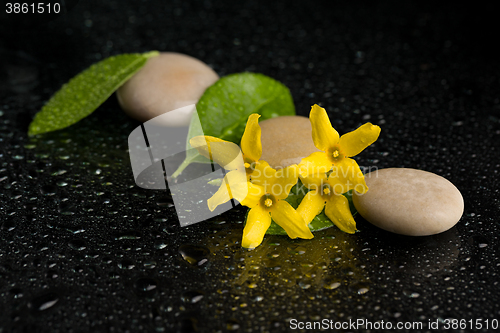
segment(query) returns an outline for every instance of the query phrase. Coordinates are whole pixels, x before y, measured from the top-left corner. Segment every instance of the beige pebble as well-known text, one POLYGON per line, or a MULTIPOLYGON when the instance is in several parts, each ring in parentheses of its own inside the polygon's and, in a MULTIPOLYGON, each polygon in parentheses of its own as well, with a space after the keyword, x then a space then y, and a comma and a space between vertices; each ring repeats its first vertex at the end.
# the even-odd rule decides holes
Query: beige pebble
MULTIPOLYGON (((201 61, 186 55, 177 53, 163 52, 159 56, 148 59, 147 63, 128 81, 117 90, 117 97, 120 105, 129 116, 140 121, 144 122, 164 113, 189 105, 196 103, 207 88, 217 81, 219 77, 211 68, 201 61)), ((193 111, 173 113, 167 120, 167 126, 188 126, 193 111)))
POLYGON ((299 164, 302 158, 308 157, 311 153, 319 151, 314 145, 312 138, 312 128, 309 118, 301 116, 283 116, 265 120, 259 123, 262 131, 262 147, 263 151, 261 159, 267 161, 272 168, 282 168, 294 164, 299 164))
POLYGON ((420 170, 404 168, 390 168, 374 171, 365 175, 366 183, 369 189, 366 193, 362 195, 356 193, 352 196, 354 204, 359 213, 369 222, 385 230, 400 234, 414 236, 421 236, 437 234, 452 228, 460 219, 463 213, 464 207, 463 197, 457 188, 448 180, 435 174, 420 170))

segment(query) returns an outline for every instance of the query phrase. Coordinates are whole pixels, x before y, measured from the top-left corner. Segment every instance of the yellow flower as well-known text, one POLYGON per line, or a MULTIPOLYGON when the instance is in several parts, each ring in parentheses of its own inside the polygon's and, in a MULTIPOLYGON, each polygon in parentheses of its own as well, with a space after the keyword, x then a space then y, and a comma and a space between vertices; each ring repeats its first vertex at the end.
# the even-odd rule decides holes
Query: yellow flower
POLYGON ((226 202, 233 198, 238 199, 243 199, 232 196, 229 184, 233 187, 238 186, 245 188, 247 182, 257 166, 262 163, 268 164, 259 160, 262 154, 261 135, 261 129, 258 123, 259 114, 251 114, 248 119, 241 141, 241 149, 233 143, 211 136, 196 136, 190 140, 190 144, 197 149, 200 154, 212 160, 220 165, 225 169, 229 171, 224 178, 223 183, 217 192, 208 201, 209 208, 213 211, 217 206, 226 202), (241 161, 236 158, 241 150, 243 161, 243 168, 241 165, 241 161))
MULTIPOLYGON (((229 171, 236 170, 237 166, 235 159, 240 150, 235 144, 212 136, 197 136, 190 139, 190 145, 197 149, 200 154, 214 161, 229 171), (217 142, 216 149, 212 149, 210 145, 217 142)), ((258 123, 259 114, 251 114, 248 119, 245 130, 240 143, 242 152, 245 170, 248 178, 252 173, 262 154, 261 133, 261 129, 258 123)))
MULTIPOLYGON (((347 177, 343 177, 345 181, 354 184, 356 191, 364 193, 367 189, 364 177, 357 164, 351 157, 357 155, 367 147, 377 140, 381 130, 380 127, 369 123, 364 124, 354 131, 345 134, 340 137, 338 133, 332 126, 325 109, 315 104, 312 107, 310 114, 310 119, 312 126, 312 136, 314 144, 322 152, 316 152, 303 159, 299 165, 301 180, 311 176, 315 177, 319 174, 324 174, 330 171, 334 166, 347 177)), ((343 185, 349 187, 347 183, 343 185)))
POLYGON ((232 199, 238 200, 241 204, 250 208, 243 233, 242 246, 246 248, 254 248, 261 244, 264 236, 271 223, 271 218, 286 231, 290 238, 298 238, 310 239, 314 237, 301 216, 289 203, 285 201, 292 187, 296 184, 298 177, 298 166, 294 165, 278 170, 272 169, 266 161, 259 161, 262 153, 261 136, 261 130, 258 124, 259 114, 252 114, 249 118, 241 142, 241 149, 244 164, 241 168, 241 161, 237 157, 240 150, 235 144, 211 136, 199 136, 191 139, 190 144, 194 147, 204 156, 216 162, 229 171, 225 176, 219 190, 207 201, 209 209, 213 211, 218 206, 232 199))
MULTIPOLYGON (((249 248, 254 248, 261 244, 264 236, 271 223, 271 218, 286 231, 290 238, 297 238, 310 239, 314 237, 301 216, 289 203, 284 200, 288 195, 292 187, 296 184, 298 176, 298 167, 294 165, 281 169, 275 170, 265 163, 260 163, 251 177, 251 182, 247 182, 247 193, 240 203, 250 208, 247 218, 247 222, 243 231, 242 247, 249 248)), ((231 183, 231 190, 234 197, 241 196, 237 193, 241 188, 235 187, 231 183)))
POLYGON ((311 190, 305 195, 296 211, 302 216, 307 226, 313 220, 315 216, 321 213, 324 207, 327 216, 338 228, 347 233, 353 233, 357 230, 355 221, 350 211, 347 198, 341 194, 353 188, 354 184, 350 183, 340 169, 334 166, 332 171, 328 177, 327 173, 321 173, 317 174, 313 177, 308 177, 302 178, 303 184, 311 190), (345 184, 350 184, 347 188, 345 184))

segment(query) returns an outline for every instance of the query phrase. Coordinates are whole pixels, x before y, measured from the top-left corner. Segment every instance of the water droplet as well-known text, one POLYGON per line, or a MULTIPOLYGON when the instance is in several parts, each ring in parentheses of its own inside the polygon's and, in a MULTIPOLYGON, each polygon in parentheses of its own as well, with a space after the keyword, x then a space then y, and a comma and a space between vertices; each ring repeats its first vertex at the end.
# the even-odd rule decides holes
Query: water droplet
POLYGON ((9 195, 10 198, 13 199, 17 200, 18 199, 22 197, 23 195, 23 193, 19 191, 12 191, 9 195))
POLYGON ((185 260, 189 263, 194 266, 201 266, 205 265, 208 261, 208 256, 210 252, 208 248, 202 246, 188 245, 181 245, 179 248, 179 252, 183 258, 185 260))
POLYGON ((56 194, 57 190, 57 188, 51 185, 45 185, 40 188, 40 193, 47 196, 51 196, 56 194))
POLYGON ((153 260, 149 260, 144 262, 144 267, 147 269, 152 269, 156 267, 157 263, 157 262, 153 260))
POLYGON ((350 286, 350 289, 360 295, 366 294, 369 290, 369 288, 367 284, 363 283, 354 283, 354 284, 350 286))
POLYGON ((139 279, 135 281, 134 286, 137 293, 142 296, 150 296, 154 294, 157 290, 158 286, 158 282, 151 278, 145 277, 143 278, 139 278, 139 279))
POLYGON ((338 288, 338 287, 342 284, 336 281, 328 280, 329 281, 325 281, 324 288, 329 290, 333 290, 338 288))
POLYGON ((403 294, 408 297, 411 298, 417 298, 421 295, 419 293, 405 290, 404 292, 403 290, 403 294))
POLYGON ((59 206, 59 212, 63 215, 74 215, 75 213, 76 207, 74 203, 73 202, 65 201, 67 202, 62 202, 59 206))
POLYGON ((56 304, 58 303, 59 299, 59 295, 53 292, 51 292, 37 297, 32 300, 28 305, 28 307, 32 309, 34 311, 44 311, 51 308, 56 304))
POLYGON ((67 171, 68 170, 59 170, 54 172, 50 175, 54 176, 57 176, 65 174, 67 171))
POLYGON ((204 298, 204 294, 202 292, 198 291, 186 291, 181 297, 182 301, 183 301, 186 303, 196 303, 200 301, 204 298))
POLYGON ((71 240, 68 244, 69 247, 75 250, 80 251, 86 249, 86 245, 84 241, 79 239, 74 239, 76 240, 71 240))
POLYGON ((369 288, 365 287, 361 287, 363 288, 359 288, 357 292, 359 295, 367 293, 369 290, 369 288))
POLYGON ((128 270, 135 268, 135 265, 131 260, 125 259, 118 263, 118 267, 121 269, 128 270))
POLYGON ((13 296, 16 299, 20 298, 24 296, 24 294, 22 290, 23 289, 18 288, 14 288, 10 290, 10 292, 13 296))
POLYGON ((159 250, 166 248, 168 244, 167 243, 166 241, 162 240, 157 240, 156 242, 155 240, 154 247, 157 249, 161 249, 159 250))
POLYGON ((235 319, 229 319, 226 323, 226 329, 229 331, 234 331, 239 330, 240 326, 239 322, 235 319))
POLYGON ((139 239, 141 238, 141 234, 139 232, 135 231, 129 231, 115 236, 115 240, 134 240, 139 239))
POLYGON ((68 226, 64 228, 64 229, 73 234, 77 234, 80 233, 85 232, 85 229, 83 227, 79 226, 68 226))
POLYGON ((305 248, 301 246, 298 246, 294 248, 289 251, 290 254, 297 255, 301 255, 305 253, 306 253, 306 248, 305 248))
POLYGON ((1 226, 1 228, 7 230, 7 231, 11 231, 15 229, 16 227, 16 223, 12 220, 7 220, 9 221, 5 221, 1 226))

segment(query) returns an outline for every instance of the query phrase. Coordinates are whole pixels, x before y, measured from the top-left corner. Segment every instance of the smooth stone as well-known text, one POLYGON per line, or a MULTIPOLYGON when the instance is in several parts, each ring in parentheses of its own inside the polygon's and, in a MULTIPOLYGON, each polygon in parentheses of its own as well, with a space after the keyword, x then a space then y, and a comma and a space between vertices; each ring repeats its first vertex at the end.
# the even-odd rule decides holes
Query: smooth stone
POLYGON ((259 123, 261 128, 262 155, 261 160, 267 161, 272 168, 283 168, 293 164, 299 164, 302 158, 308 157, 311 153, 319 151, 314 145, 312 138, 312 127, 309 118, 301 116, 283 116, 265 120, 259 123))
MULTIPOLYGON (((123 110, 131 117, 140 121, 144 122, 164 113, 197 103, 205 90, 219 79, 218 75, 207 65, 201 61, 192 57, 180 53, 163 52, 159 56, 148 59, 147 63, 129 80, 117 90, 117 98, 123 110)), ((177 112, 167 119, 167 126, 188 126, 194 109, 189 108, 190 112, 177 112)))
POLYGON ((461 218, 464 208, 463 198, 459 190, 448 180, 435 174, 420 170, 405 168, 390 168, 374 171, 365 175, 366 183, 369 189, 365 194, 359 194, 354 191, 353 202, 358 212, 368 221, 376 226, 388 231, 403 235, 420 236, 437 234, 452 228, 461 218))

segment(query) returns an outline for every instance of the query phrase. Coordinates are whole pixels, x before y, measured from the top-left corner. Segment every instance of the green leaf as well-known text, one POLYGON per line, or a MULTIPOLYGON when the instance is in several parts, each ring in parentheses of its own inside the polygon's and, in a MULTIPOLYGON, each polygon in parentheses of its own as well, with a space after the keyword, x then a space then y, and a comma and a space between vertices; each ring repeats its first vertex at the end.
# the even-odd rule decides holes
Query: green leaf
POLYGON ((79 121, 90 114, 96 109, 115 91, 124 83, 129 79, 146 63, 147 59, 158 55, 157 50, 142 54, 123 54, 107 58, 91 66, 71 79, 68 83, 64 84, 35 116, 29 127, 28 134, 31 136, 61 129, 69 126, 79 121))
MULTIPOLYGON (((289 196, 285 200, 290 203, 292 207, 297 208, 300 203, 308 190, 299 180, 297 184, 291 189, 289 196)), ((323 210, 319 215, 317 215, 309 225, 310 230, 314 232, 317 231, 332 227, 334 225, 331 221, 326 215, 323 210)), ((272 221, 270 226, 266 233, 272 235, 286 235, 286 231, 273 221, 272 221)), ((357 214, 357 212, 352 201, 352 190, 343 194, 349 201, 349 207, 353 216, 357 214)))
POLYGON ((253 113, 261 114, 260 120, 286 115, 295 115, 295 109, 292 97, 288 88, 279 82, 262 74, 245 72, 226 76, 220 79, 207 89, 197 104, 197 110, 202 128, 193 129, 197 122, 194 116, 190 126, 186 148, 186 157, 184 161, 171 177, 176 178, 190 163, 202 161, 198 152, 189 145, 189 139, 197 135, 208 135, 239 144, 248 118, 253 113))

